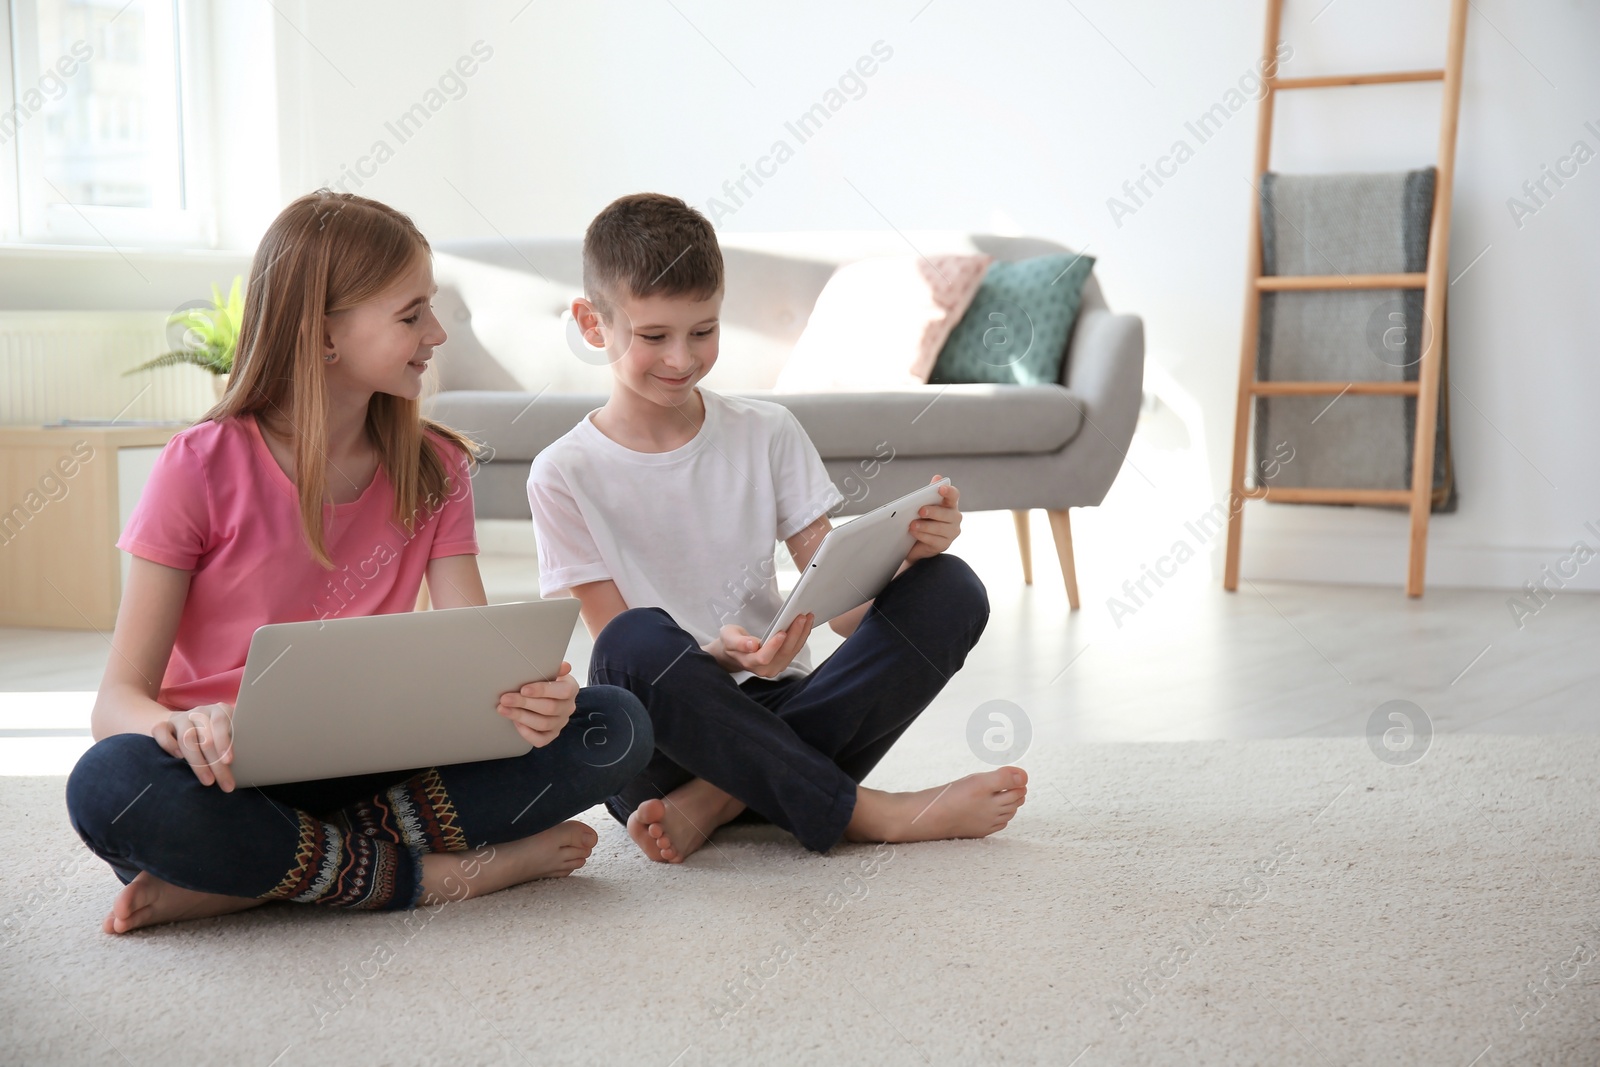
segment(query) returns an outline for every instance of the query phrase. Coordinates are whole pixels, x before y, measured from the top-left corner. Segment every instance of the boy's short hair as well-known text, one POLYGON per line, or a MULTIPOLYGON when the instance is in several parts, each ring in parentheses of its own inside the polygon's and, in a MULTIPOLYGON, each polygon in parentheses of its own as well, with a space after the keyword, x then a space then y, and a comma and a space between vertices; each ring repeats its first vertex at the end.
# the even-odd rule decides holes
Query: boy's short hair
POLYGON ((609 315, 614 299, 660 294, 708 299, 722 291, 724 275, 723 260, 715 231, 706 217, 681 199, 655 193, 642 193, 620 197, 599 213, 586 230, 582 252, 585 295, 603 315, 609 315))

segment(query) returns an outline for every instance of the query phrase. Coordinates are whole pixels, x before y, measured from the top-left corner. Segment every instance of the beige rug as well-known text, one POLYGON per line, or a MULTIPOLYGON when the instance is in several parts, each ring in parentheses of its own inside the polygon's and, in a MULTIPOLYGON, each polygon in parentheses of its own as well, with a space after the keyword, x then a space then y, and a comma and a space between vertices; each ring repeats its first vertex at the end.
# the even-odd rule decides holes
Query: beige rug
MULTIPOLYGON (((1023 761, 1034 777, 1030 802, 1007 833, 988 841, 874 848, 851 845, 818 859, 770 830, 733 830, 679 869, 646 864, 612 821, 590 814, 603 839, 591 864, 576 876, 411 916, 361 915, 283 906, 115 939, 97 932, 116 881, 78 845, 65 820, 61 778, 0 779, 0 828, 9 862, 0 874, 0 1062, 8 1064, 631 1063, 1114 1064, 1595 1064, 1600 1058, 1600 738, 1443 736, 1415 766, 1384 765, 1360 739, 1038 747, 1023 761)), ((898 753, 874 783, 894 787, 975 768, 926 748, 898 753)))

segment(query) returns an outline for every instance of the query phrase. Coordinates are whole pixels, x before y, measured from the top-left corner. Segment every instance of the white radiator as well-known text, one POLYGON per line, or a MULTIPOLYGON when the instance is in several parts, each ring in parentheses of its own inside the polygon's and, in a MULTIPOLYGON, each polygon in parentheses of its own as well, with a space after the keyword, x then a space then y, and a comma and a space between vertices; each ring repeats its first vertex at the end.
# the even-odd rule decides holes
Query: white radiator
POLYGON ((166 351, 169 347, 164 312, 128 312, 0 311, 0 425, 38 425, 63 419, 194 420, 214 403, 214 389, 210 373, 193 366, 166 367, 124 377, 124 372, 166 351))

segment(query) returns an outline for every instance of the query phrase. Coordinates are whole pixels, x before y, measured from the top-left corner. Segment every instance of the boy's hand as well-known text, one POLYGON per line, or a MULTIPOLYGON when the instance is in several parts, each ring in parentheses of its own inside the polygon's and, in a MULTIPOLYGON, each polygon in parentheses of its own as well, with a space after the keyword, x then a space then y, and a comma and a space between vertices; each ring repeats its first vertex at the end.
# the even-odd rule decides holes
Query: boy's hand
POLYGON ((533 682, 523 685, 518 691, 502 693, 497 708, 498 713, 511 720, 520 735, 537 747, 543 747, 553 741, 575 712, 575 700, 580 688, 578 682, 571 675, 571 664, 563 661, 556 678, 545 682, 533 682))
POLYGON ((215 783, 225 792, 232 792, 236 784, 231 771, 231 718, 233 706, 224 702, 172 713, 152 727, 151 735, 168 755, 186 759, 200 782, 207 787, 215 783))
MULTIPOLYGON (((959 491, 953 484, 939 488, 942 504, 922 507, 919 511, 919 518, 912 521, 909 528, 917 540, 905 559, 907 563, 914 563, 921 559, 934 556, 948 549, 960 532, 961 516, 959 508, 959 491)), ((937 482, 941 476, 936 474, 930 481, 937 482)))
POLYGON ((813 613, 796 617, 787 630, 779 630, 765 645, 743 628, 732 624, 723 627, 715 640, 703 647, 721 665, 731 673, 742 670, 764 678, 775 678, 784 671, 807 642, 815 621, 813 613))

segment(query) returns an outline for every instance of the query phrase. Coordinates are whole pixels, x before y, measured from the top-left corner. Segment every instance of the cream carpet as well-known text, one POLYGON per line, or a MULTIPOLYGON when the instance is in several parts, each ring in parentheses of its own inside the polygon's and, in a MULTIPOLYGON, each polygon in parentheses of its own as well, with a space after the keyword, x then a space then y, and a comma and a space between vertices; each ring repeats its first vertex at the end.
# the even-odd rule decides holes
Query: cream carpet
MULTIPOLYGON (((0 779, 0 830, 10 862, 0 874, 0 1061, 7 1064, 634 1063, 1111 1064, 1593 1064, 1600 1060, 1600 738, 1439 736, 1420 763, 1398 768, 1378 761, 1361 738, 1166 744, 1084 744, 1030 752, 1031 799, 1009 831, 991 841, 841 848, 818 859, 769 829, 733 829, 679 869, 646 864, 612 821, 591 812, 602 845, 580 874, 410 916, 345 914, 284 906, 116 939, 97 932, 116 881, 78 845, 65 820, 61 778, 0 779)), ((895 755, 873 784, 899 788, 974 769, 928 747, 895 755)))

